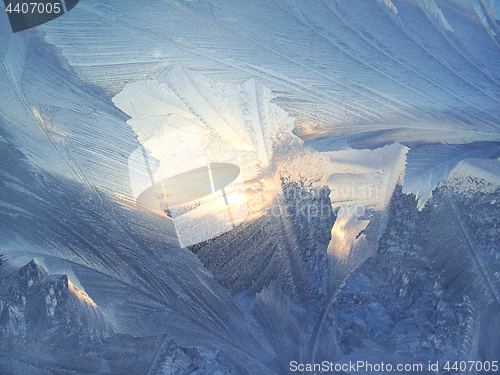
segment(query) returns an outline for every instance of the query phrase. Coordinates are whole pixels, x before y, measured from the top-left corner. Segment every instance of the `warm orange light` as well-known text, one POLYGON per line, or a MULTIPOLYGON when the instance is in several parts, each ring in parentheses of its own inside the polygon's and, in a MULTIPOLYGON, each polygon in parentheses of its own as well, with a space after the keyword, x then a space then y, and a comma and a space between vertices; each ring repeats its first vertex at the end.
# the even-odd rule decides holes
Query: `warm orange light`
POLYGON ((336 221, 331 232, 332 236, 332 240, 329 247, 328 251, 333 253, 337 258, 341 259, 347 257, 349 253, 350 248, 350 244, 347 240, 347 230, 344 228, 350 218, 346 217, 336 221))
POLYGON ((94 307, 95 308, 97 308, 97 306, 94 302, 88 295, 87 293, 80 289, 75 285, 68 279, 68 287, 70 291, 74 293, 74 294, 80 301, 88 304, 94 307))

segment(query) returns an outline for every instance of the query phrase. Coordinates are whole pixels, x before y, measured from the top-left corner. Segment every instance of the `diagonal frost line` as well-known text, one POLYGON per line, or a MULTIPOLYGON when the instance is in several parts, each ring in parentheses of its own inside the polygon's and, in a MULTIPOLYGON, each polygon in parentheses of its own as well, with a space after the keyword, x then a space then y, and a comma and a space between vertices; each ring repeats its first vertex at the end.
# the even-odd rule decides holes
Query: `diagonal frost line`
MULTIPOLYGON (((460 74, 448 64, 430 51, 420 42, 418 40, 411 31, 408 30, 402 25, 398 22, 396 22, 399 28, 419 46, 436 60, 463 80, 479 90, 496 101, 500 103, 500 100, 493 95, 487 91, 479 87, 475 84, 466 79, 463 75, 460 74)), ((456 45, 448 35, 442 28, 436 27, 436 28, 440 33, 453 48, 472 65, 481 72, 492 81, 498 85, 500 85, 500 82, 487 71, 478 65, 463 51, 456 45)), ((428 15, 426 16, 433 22, 428 15)))
MULTIPOLYGON (((217 57, 212 56, 205 51, 199 51, 194 49, 190 49, 174 42, 170 39, 164 36, 160 37, 151 32, 140 29, 128 23, 120 22, 93 11, 89 8, 80 7, 80 9, 95 16, 106 19, 107 21, 129 29, 157 40, 190 54, 204 57, 230 67, 234 68, 252 75, 257 75, 266 79, 273 79, 280 84, 287 86, 321 102, 345 111, 364 120, 371 121, 370 119, 349 108, 345 108, 340 105, 333 102, 334 98, 324 98, 322 93, 318 94, 318 90, 310 88, 293 80, 288 77, 270 70, 267 70, 247 62, 230 62, 217 57)), ((347 107, 351 107, 351 105, 340 102, 347 107)), ((122 18, 123 19, 123 14, 120 14, 122 18)))
MULTIPOLYGON (((331 7, 329 4, 325 3, 326 6, 347 26, 351 29, 363 39, 377 49, 382 53, 399 64, 410 70, 420 76, 424 79, 436 86, 440 88, 444 91, 458 100, 484 113, 491 114, 485 110, 467 101, 462 98, 431 79, 413 68, 407 65, 400 61, 396 58, 390 55, 382 49, 374 44, 369 40, 360 32, 356 30, 341 16, 338 11, 331 7)), ((450 70, 465 81, 470 84, 477 88, 476 86, 469 82, 464 78, 456 73, 447 66, 437 59, 437 58, 424 48, 424 50, 432 56, 439 62, 450 70)), ((449 107, 432 99, 431 100, 448 108, 449 107)), ((500 102, 500 100, 493 97, 492 98, 498 102, 500 102)), ((365 64, 369 66, 368 63, 362 62, 365 64)), ((491 95, 485 92, 488 96, 492 96, 491 95)), ((495 125, 497 124, 487 121, 495 125)), ((479 90, 484 91, 479 88, 479 90)), ((421 95, 426 96, 422 94, 421 95)))
POLYGON ((62 5, 64 12, 65 15, 67 12, 67 8, 65 2, 65 0, 61 0, 62 5))
MULTIPOLYGON (((458 46, 456 44, 447 34, 447 33, 440 30, 440 32, 444 38, 448 41, 451 46, 470 63, 480 71, 492 81, 498 85, 500 85, 500 83, 485 67, 481 67, 473 61, 471 57, 458 46)), ((401 30, 402 30, 414 40, 418 43, 418 41, 414 36, 413 38, 413 33, 410 33, 402 27, 400 26, 401 30)), ((422 44, 422 48, 425 48, 422 44)))
POLYGON ((491 283, 491 282, 483 268, 480 261, 477 256, 472 245, 472 243, 460 219, 460 217, 448 193, 447 193, 446 197, 450 206, 451 206, 452 210, 459 225, 462 235, 466 239, 467 243, 467 247, 475 265, 483 279, 491 294, 496 300, 496 301, 500 303, 500 297, 495 291, 495 289, 491 283))
MULTIPOLYGON (((140 265, 136 264, 130 268, 135 272, 135 276, 139 278, 145 285, 155 285, 157 288, 156 292, 159 292, 163 298, 165 297, 164 293, 154 280, 152 280, 150 276, 141 272, 142 269, 140 265)), ((148 248, 144 243, 131 234, 122 221, 117 217, 120 215, 113 215, 113 220, 117 225, 117 227, 123 231, 138 247, 143 249, 147 253, 148 248)), ((180 280, 176 274, 172 272, 172 277, 184 288, 183 292, 188 295, 203 306, 209 313, 212 309, 199 299, 187 284, 180 280)), ((111 212, 111 209, 107 203, 102 198, 93 184, 86 183, 97 196, 105 208, 107 212, 111 212)), ((42 185, 47 194, 49 195, 63 207, 64 207, 70 212, 72 211, 58 199, 51 194, 46 187, 42 185)), ((81 238, 82 243, 87 243, 86 239, 82 237, 69 228, 68 229, 69 231, 81 238)), ((97 253, 93 252, 92 254, 98 256, 96 257, 101 258, 106 254, 97 253)), ((122 261, 125 261, 124 254, 116 253, 122 261)), ((93 230, 85 222, 81 221, 81 224, 88 228, 89 230, 93 230)), ((89 242, 88 247, 93 248, 89 242)), ((221 319, 222 326, 225 323, 221 319)), ((104 238, 102 241, 107 242, 104 238)), ((109 245, 114 248, 113 244, 109 245)))
MULTIPOLYGON (((283 9, 289 13, 299 21, 313 31, 318 35, 338 49, 345 53, 357 61, 382 75, 387 78, 434 103, 442 105, 446 107, 445 105, 429 97, 422 93, 387 74, 374 67, 366 61, 360 59, 340 46, 340 45, 321 33, 312 25, 306 21, 302 17, 298 17, 294 12, 290 10, 285 6, 279 0, 275 0, 283 9)), ((408 112, 401 109, 402 108, 390 106, 395 110, 408 116, 415 118, 415 116, 408 112)), ((346 21, 339 17, 340 20, 344 23, 350 28, 353 29, 346 21)), ((396 98, 389 97, 390 100, 394 102, 398 102, 396 98)), ((335 14, 336 12, 327 5, 335 14)), ((356 90, 350 89, 356 92, 356 90)), ((347 88, 347 86, 343 86, 347 88)))
MULTIPOLYGON (((318 75, 338 84, 343 87, 369 99, 372 99, 362 92, 355 89, 346 85, 330 76, 320 72, 304 64, 297 60, 277 51, 274 49, 256 40, 249 37, 242 31, 235 28, 230 27, 224 24, 212 17, 210 17, 193 8, 186 5, 189 8, 195 11, 205 17, 208 18, 219 25, 236 33, 246 39, 277 55, 298 65, 318 75)), ((376 116, 371 108, 366 108, 363 104, 358 106, 365 109, 363 110, 369 115, 376 116)), ((342 104, 349 107, 353 107, 351 104, 343 103, 342 104)), ((353 113, 359 117, 365 118, 364 117, 356 113, 353 113)), ((385 103, 379 102, 382 104, 387 104, 385 103)))
POLYGON ((146 374, 146 375, 150 375, 160 373, 161 367, 163 363, 161 363, 165 360, 164 355, 165 351, 174 343, 174 339, 169 339, 168 335, 165 335, 165 337, 160 345, 157 350, 152 360, 149 368, 146 374))

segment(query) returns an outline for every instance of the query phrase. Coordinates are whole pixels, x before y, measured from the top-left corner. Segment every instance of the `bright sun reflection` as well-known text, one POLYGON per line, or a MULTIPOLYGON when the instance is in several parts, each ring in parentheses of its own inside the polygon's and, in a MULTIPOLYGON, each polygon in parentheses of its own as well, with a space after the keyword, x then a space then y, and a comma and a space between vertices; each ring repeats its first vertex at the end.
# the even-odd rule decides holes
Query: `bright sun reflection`
POLYGON ((346 257, 349 253, 350 247, 350 243, 346 240, 347 232, 344 228, 350 218, 346 217, 336 221, 333 227, 331 232, 333 241, 331 243, 328 250, 334 254, 337 258, 341 259, 346 257), (333 245, 333 249, 329 248, 333 245))
POLYGON ((248 206, 249 219, 255 219, 263 215, 267 207, 272 206, 274 199, 281 191, 281 185, 275 182, 274 177, 270 176, 267 176, 252 184, 246 191, 246 195, 248 206))
POLYGON ((68 287, 70 291, 74 293, 74 294, 80 301, 88 304, 96 308, 97 306, 94 302, 88 295, 87 293, 80 289, 75 285, 68 279, 68 287))

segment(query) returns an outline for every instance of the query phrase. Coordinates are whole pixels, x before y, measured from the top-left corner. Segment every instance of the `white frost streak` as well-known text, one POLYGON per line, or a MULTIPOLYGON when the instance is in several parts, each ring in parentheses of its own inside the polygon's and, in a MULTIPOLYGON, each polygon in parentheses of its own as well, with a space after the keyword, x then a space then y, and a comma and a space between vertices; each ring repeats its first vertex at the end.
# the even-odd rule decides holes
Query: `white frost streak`
MULTIPOLYGON (((178 66, 173 66, 163 73, 157 81, 141 81, 129 84, 113 98, 115 105, 133 118, 127 122, 138 136, 141 143, 166 134, 171 131, 190 126, 196 127, 206 158, 208 162, 231 161, 241 168, 245 181, 251 181, 258 177, 261 169, 267 167, 272 156, 272 140, 280 131, 290 135, 293 128, 293 119, 289 118, 287 113, 269 102, 273 98, 270 91, 251 79, 241 85, 213 82, 200 75, 186 72, 178 66)), ((186 145, 178 143, 177 147, 179 154, 186 145)))
POLYGON ((441 10, 434 0, 420 0, 421 5, 422 7, 430 17, 435 19, 448 31, 452 32, 454 31, 450 24, 449 24, 441 10))
POLYGON ((378 2, 384 5, 388 8, 395 14, 399 13, 398 12, 397 8, 394 5, 391 0, 378 0, 378 2))

